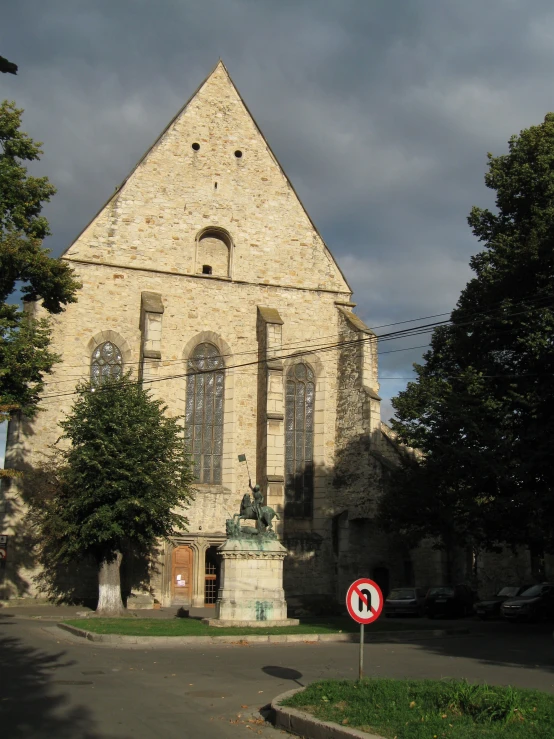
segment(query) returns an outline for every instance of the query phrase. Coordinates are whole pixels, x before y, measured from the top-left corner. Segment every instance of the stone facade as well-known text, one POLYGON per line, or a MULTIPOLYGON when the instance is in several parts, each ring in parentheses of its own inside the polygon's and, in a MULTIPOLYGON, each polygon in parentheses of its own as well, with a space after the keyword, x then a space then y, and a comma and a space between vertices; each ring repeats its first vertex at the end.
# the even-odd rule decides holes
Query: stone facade
MULTIPOLYGON (((375 504, 390 467, 401 452, 380 419, 376 337, 353 312, 351 290, 233 84, 222 62, 172 121, 114 194, 63 255, 83 283, 77 302, 54 320, 53 350, 63 357, 49 378, 36 421, 14 420, 9 429, 7 463, 14 467, 33 467, 59 436, 58 422, 70 410, 75 383, 90 376, 92 354, 107 341, 120 349, 122 366, 167 404, 169 415, 187 415, 187 368, 196 348, 203 343, 216 348, 224 365, 223 446, 214 480, 198 484, 194 503, 187 512, 190 527, 158 550, 156 563, 131 595, 130 604, 147 605, 155 598, 163 604, 211 605, 218 577, 216 549, 225 539, 225 522, 238 508, 249 483, 246 467, 237 456, 246 453, 252 479, 260 484, 267 502, 281 517, 275 528, 289 555, 285 561, 284 582, 287 601, 297 609, 325 609, 342 600, 347 586, 355 577, 371 575, 388 585, 438 581, 441 569, 435 553, 412 556, 375 529, 375 504), (313 496, 302 515, 286 515, 286 379, 300 362, 308 368, 315 392, 309 430, 313 496)), ((10 561, 3 575, 1 598, 35 595, 33 561, 21 523, 21 494, 14 483, 4 492, 7 515, 4 530, 11 535, 10 561)))

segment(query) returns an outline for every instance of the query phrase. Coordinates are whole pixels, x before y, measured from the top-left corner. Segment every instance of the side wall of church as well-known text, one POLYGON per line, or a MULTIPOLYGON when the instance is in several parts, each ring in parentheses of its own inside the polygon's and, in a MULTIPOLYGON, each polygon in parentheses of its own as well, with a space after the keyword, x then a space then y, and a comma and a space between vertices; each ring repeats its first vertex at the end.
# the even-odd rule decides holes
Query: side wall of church
POLYGON ((359 577, 369 576, 376 580, 386 593, 391 583, 398 584, 402 582, 403 557, 388 537, 381 531, 375 521, 378 499, 383 487, 386 470, 380 460, 381 438, 378 374, 377 341, 375 336, 348 307, 339 307, 339 340, 344 343, 339 352, 338 362, 339 389, 337 394, 336 443, 335 462, 332 477, 332 492, 331 497, 333 513, 332 527, 336 581, 336 597, 341 602, 350 583, 359 577))

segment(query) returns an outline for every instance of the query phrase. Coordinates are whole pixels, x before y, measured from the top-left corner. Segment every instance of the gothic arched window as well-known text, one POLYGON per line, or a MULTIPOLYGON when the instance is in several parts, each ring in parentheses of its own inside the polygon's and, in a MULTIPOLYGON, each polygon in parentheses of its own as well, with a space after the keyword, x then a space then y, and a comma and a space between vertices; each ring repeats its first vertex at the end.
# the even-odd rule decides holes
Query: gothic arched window
POLYGON ((221 484, 223 440, 224 400, 224 362, 217 348, 210 343, 201 343, 195 349, 188 362, 187 372, 192 373, 187 378, 186 406, 185 417, 186 439, 193 458, 195 477, 199 483, 221 484))
POLYGON ((121 377, 123 370, 123 363, 121 351, 113 342, 107 341, 100 345, 93 351, 91 361, 91 380, 94 384, 98 384, 109 378, 117 378, 121 377))
POLYGON ((313 370, 305 363, 294 364, 288 371, 286 378, 285 429, 285 514, 298 517, 308 517, 312 516, 313 490, 313 448, 315 393, 315 380, 313 370))

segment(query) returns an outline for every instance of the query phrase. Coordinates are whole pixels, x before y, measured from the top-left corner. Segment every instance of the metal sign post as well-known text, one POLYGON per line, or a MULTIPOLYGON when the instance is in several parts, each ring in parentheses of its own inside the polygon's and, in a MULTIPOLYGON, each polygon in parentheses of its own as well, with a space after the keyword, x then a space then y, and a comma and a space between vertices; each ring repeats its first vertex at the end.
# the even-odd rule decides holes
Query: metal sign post
POLYGON ((363 667, 364 645, 364 623, 360 623, 360 633, 359 656, 359 680, 363 680, 363 667))
POLYGON ((363 661, 364 655, 365 625, 372 623, 378 619, 382 612, 384 601, 382 593, 376 582, 366 578, 362 578, 352 583, 347 592, 346 601, 347 609, 349 614, 354 620, 360 624, 359 663, 359 680, 362 680, 364 666, 363 661))

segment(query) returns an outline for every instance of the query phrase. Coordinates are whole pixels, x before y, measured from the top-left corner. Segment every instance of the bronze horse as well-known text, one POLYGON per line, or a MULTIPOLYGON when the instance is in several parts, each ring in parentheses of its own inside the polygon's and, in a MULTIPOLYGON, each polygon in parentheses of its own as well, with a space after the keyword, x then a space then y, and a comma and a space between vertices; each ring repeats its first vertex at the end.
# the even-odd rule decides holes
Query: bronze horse
POLYGON ((274 518, 280 520, 279 516, 271 507, 262 505, 258 507, 259 511, 259 515, 253 505, 252 500, 249 494, 246 492, 241 501, 240 513, 234 515, 234 519, 238 517, 238 520, 255 520, 258 531, 263 531, 262 527, 266 527, 268 531, 272 531, 272 522, 274 518))

